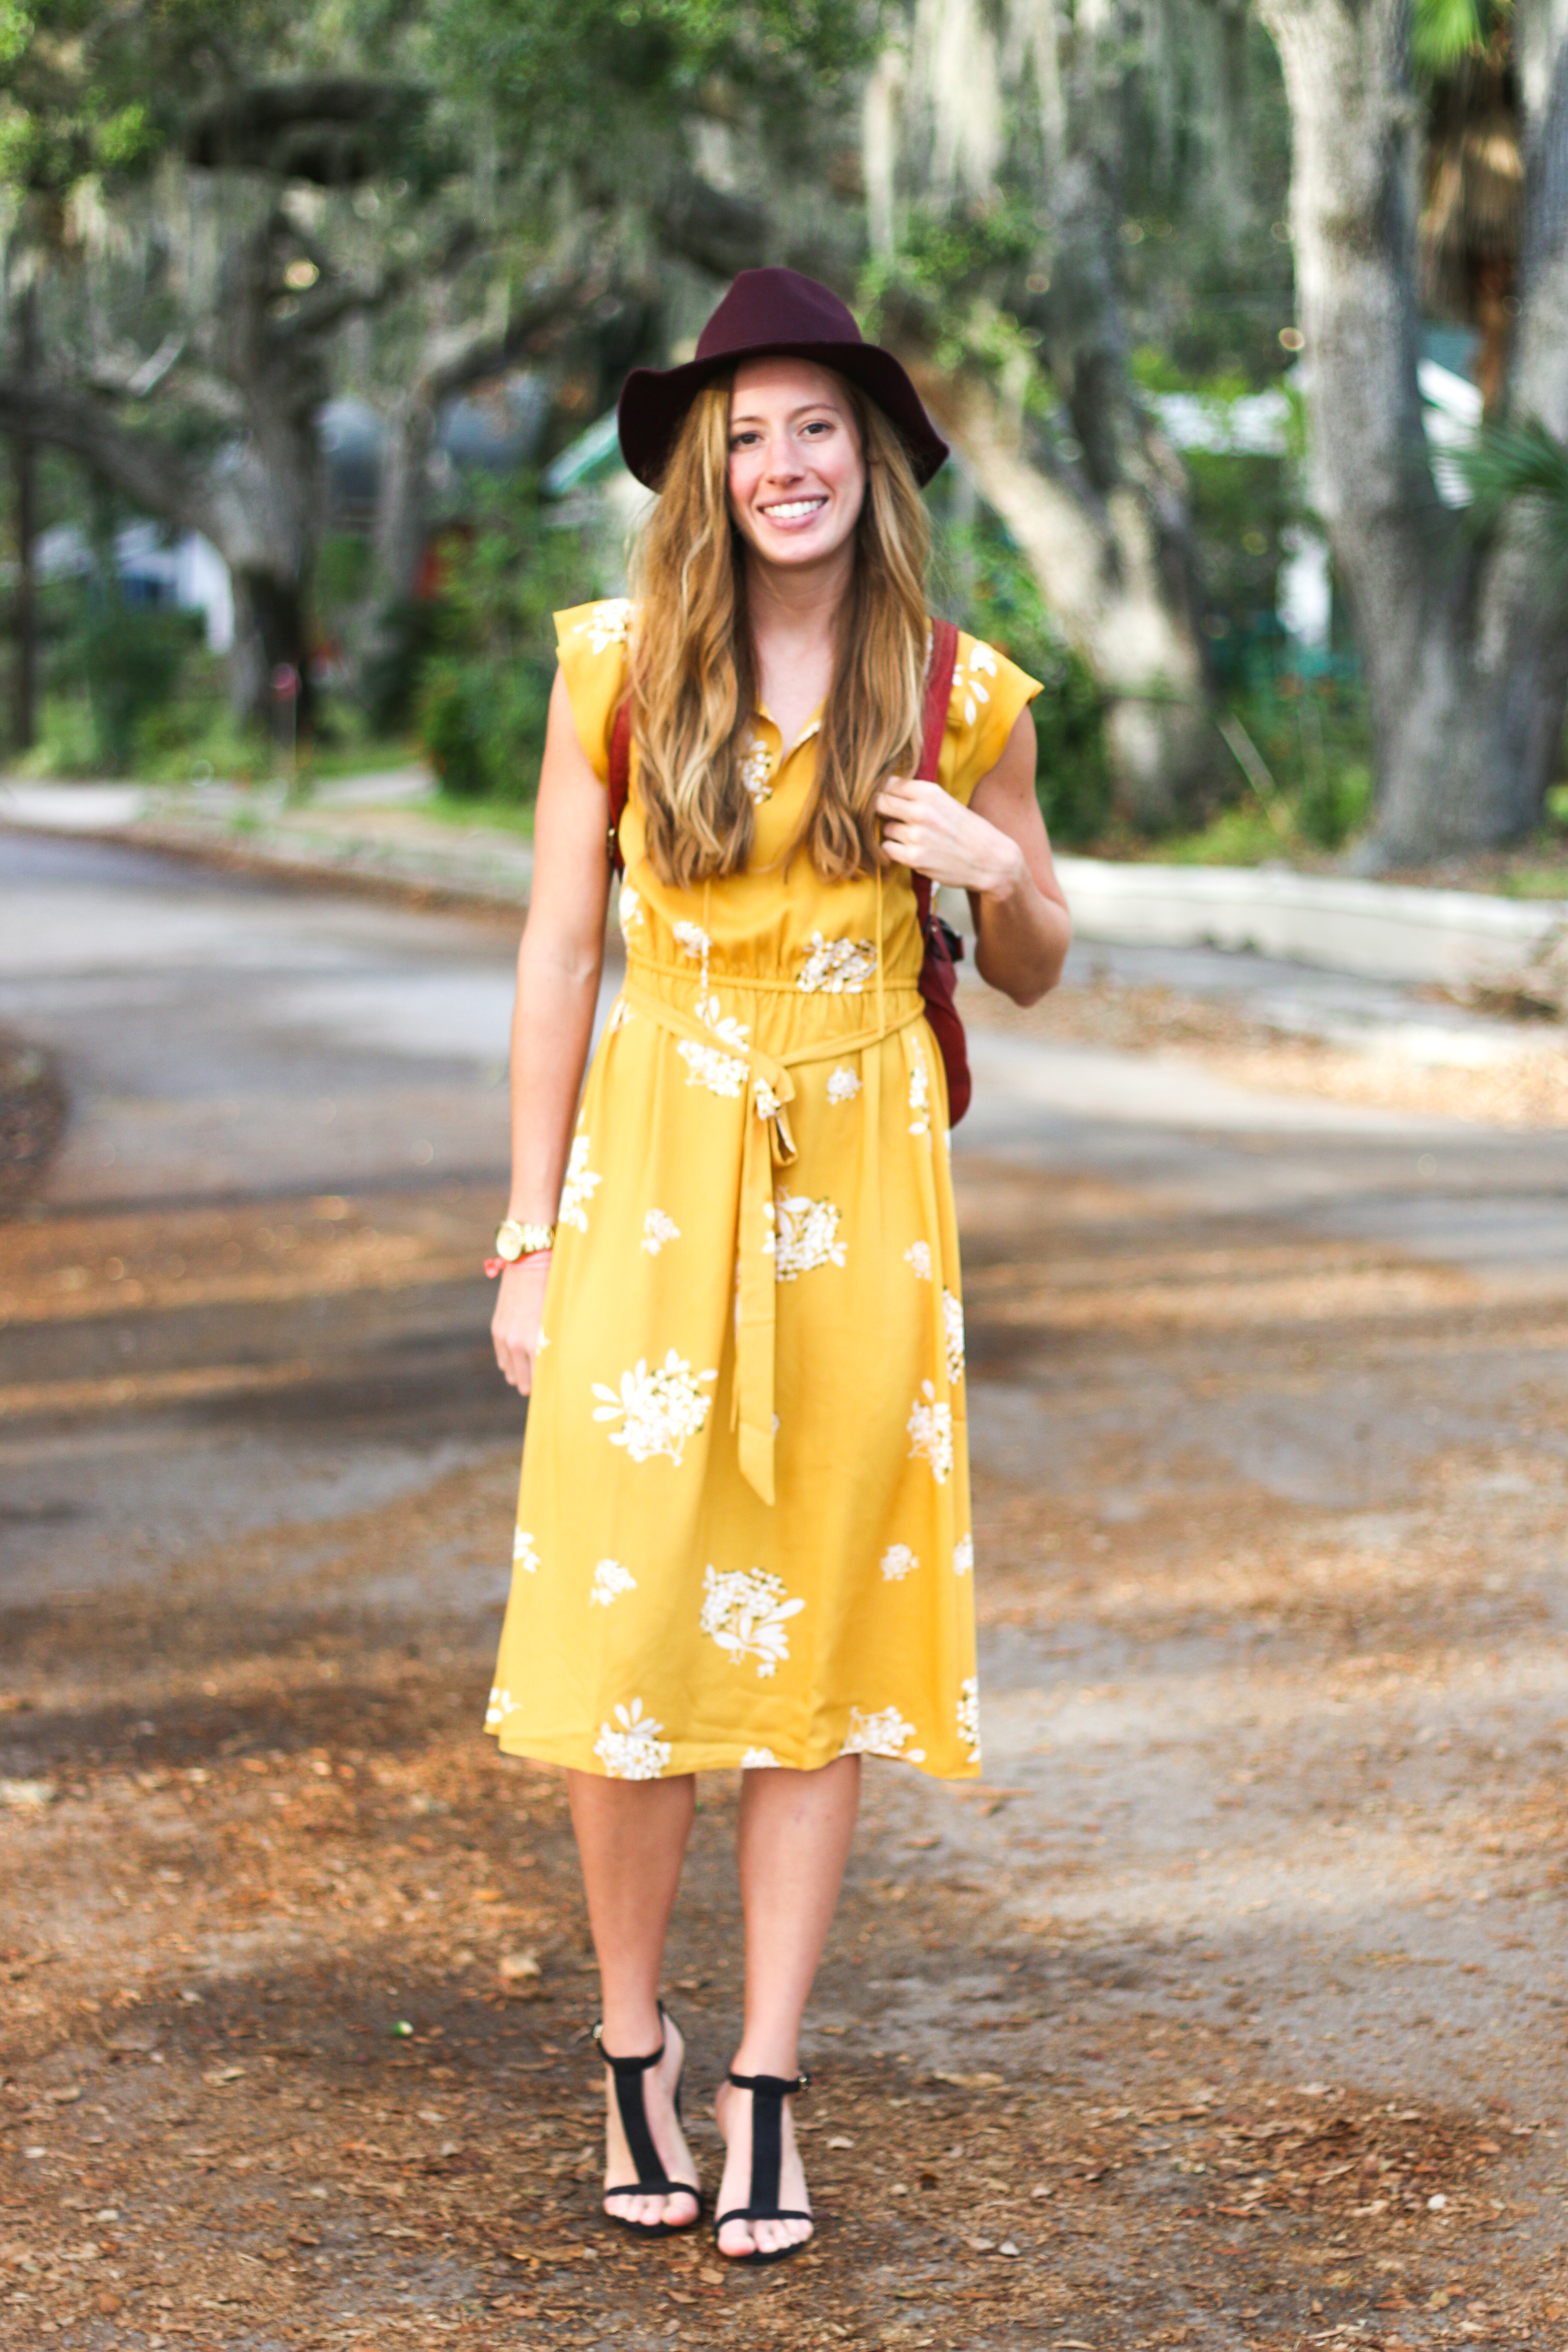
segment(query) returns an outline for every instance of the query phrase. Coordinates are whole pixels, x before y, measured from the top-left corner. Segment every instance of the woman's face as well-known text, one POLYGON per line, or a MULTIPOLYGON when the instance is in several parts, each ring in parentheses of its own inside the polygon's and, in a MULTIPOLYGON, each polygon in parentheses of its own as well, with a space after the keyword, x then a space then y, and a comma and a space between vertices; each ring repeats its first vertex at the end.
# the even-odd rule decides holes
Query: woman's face
POLYGON ((819 563, 843 548, 854 531, 865 494, 866 473, 859 433, 843 382, 828 372, 800 359, 778 357, 746 362, 738 370, 731 397, 729 490, 732 520, 752 548, 769 564, 795 568, 819 563))

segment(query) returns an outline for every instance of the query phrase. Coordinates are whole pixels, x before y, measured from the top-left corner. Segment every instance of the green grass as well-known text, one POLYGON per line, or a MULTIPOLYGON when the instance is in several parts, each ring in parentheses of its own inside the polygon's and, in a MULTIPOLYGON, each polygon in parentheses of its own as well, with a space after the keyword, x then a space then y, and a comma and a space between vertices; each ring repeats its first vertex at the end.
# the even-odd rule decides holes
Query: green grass
POLYGON ((419 803, 420 812, 458 828, 480 828, 507 832, 531 842, 533 836, 534 813, 532 805, 507 800, 478 799, 440 792, 431 800, 419 803))
POLYGON ((1505 874, 1499 882, 1500 894, 1510 898, 1529 900, 1548 899, 1568 899, 1568 863, 1518 869, 1505 874))

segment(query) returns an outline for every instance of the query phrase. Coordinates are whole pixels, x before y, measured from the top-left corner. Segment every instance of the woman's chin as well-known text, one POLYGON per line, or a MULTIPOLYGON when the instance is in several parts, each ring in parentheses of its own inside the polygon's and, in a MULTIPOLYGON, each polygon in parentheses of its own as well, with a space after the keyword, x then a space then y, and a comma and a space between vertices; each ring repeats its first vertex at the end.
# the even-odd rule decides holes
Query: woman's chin
POLYGON ((767 526, 759 533, 747 535, 753 551, 769 566, 781 569, 803 568, 821 563, 840 552, 850 536, 817 525, 804 531, 789 532, 767 526))

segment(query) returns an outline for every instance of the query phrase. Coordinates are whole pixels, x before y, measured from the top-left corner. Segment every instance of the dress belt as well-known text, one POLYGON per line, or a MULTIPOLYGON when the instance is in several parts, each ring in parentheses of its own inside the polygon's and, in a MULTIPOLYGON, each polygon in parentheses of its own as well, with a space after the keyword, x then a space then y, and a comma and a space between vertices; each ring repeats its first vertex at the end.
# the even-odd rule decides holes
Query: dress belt
MULTIPOLYGON (((731 1400, 731 1427, 738 1429, 738 1466, 764 1504, 773 1504, 775 1293, 773 1180, 774 1170, 788 1168, 798 1157, 786 1113, 795 1092, 791 1068, 864 1049, 912 1024, 923 1016, 924 1003, 911 982, 907 1009, 889 1013, 859 1030, 816 1040, 776 1058, 750 1045, 739 1045, 638 982, 632 966, 621 991, 628 1006, 668 1031, 749 1066, 750 1112, 745 1122, 737 1243, 736 1370, 731 1400)), ((879 1067, 873 1059, 866 1079, 866 1117, 876 1121, 879 1113, 879 1067)))

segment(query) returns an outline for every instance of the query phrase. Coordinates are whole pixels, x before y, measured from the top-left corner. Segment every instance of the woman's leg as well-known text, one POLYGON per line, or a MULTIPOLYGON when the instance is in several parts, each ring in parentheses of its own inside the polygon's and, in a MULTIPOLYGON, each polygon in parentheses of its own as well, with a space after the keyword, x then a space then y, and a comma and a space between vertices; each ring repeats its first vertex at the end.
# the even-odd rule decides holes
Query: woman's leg
MULTIPOLYGON (((740 1872, 745 1919, 746 1984, 743 2033, 731 2071, 790 2078, 796 2073, 799 2026, 832 1918, 854 1830, 859 1787, 859 1758, 849 1756, 813 1772, 765 1768, 743 1772, 740 1821, 740 1872)), ((752 2095, 726 2083, 719 2093, 716 2116, 729 2145, 717 2211, 749 2203, 752 2095)), ((809 2221, 729 2223, 720 2236, 721 2250, 728 2254, 776 2251, 812 2234, 809 2221)), ((807 2210, 809 2207, 787 2102, 779 2204, 807 2210)))
MULTIPOLYGON (((694 1810, 694 1780, 690 1775, 647 1783, 614 1780, 569 1770, 568 1790, 602 1986, 604 2045, 616 2057, 644 2055, 658 2047, 661 2030, 658 1996, 665 1940, 694 1810)), ((650 2134, 668 2177, 696 2179, 696 2171, 674 2112, 674 2092, 685 2045, 673 2023, 665 2031, 665 2058, 641 2076, 650 2134)), ((604 2210, 620 2219, 645 2224, 689 2222, 696 2215, 696 2197, 684 2193, 607 2200, 604 2210)), ((616 2106, 612 2081, 606 2069, 607 2145, 605 2187, 632 2183, 637 2177, 616 2106)))

